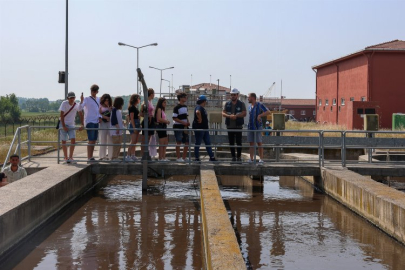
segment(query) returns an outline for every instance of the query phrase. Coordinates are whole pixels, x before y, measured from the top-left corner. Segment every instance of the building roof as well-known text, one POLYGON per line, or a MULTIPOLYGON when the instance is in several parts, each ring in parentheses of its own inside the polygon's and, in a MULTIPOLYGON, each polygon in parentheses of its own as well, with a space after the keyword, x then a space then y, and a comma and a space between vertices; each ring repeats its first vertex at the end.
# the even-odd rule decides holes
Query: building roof
POLYGON ((306 106, 315 106, 316 104, 316 100, 314 99, 282 99, 281 105, 289 105, 306 106))
MULTIPOLYGON (((218 85, 214 83, 201 83, 199 84, 198 84, 191 86, 191 89, 199 89, 201 88, 209 90, 216 89, 218 88, 218 85)), ((219 85, 219 90, 225 90, 226 92, 230 92, 230 88, 229 88, 219 85)))
MULTIPOLYGON (((287 99, 283 98, 282 100, 281 98, 281 105, 284 106, 316 106, 316 100, 314 99, 287 99)), ((280 104, 280 99, 278 98, 264 98, 263 101, 263 103, 270 104, 280 104)))
POLYGON ((391 41, 390 41, 366 47, 363 49, 350 54, 346 55, 318 65, 313 66, 312 69, 318 69, 322 67, 327 66, 334 63, 339 62, 343 60, 357 56, 365 52, 380 51, 397 51, 404 52, 405 54, 405 41, 399 40, 393 40, 391 41))

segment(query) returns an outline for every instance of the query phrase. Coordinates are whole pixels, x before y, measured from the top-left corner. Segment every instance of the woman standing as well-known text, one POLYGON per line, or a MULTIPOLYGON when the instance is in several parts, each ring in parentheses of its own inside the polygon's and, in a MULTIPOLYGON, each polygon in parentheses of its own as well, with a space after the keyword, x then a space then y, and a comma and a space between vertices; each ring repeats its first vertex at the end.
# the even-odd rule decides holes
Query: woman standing
MULTIPOLYGON (((109 130, 110 126, 110 117, 112 108, 112 100, 110 95, 108 94, 104 94, 100 99, 99 113, 100 113, 102 121, 101 120, 100 126, 101 130, 99 131, 100 135, 100 144, 110 144, 113 142, 112 141, 109 130)), ((99 150, 99 156, 100 160, 108 160, 107 154, 107 150, 108 150, 108 154, 111 159, 112 150, 112 146, 108 146, 102 145, 99 150)))
POLYGON ((121 97, 116 97, 114 100, 113 107, 111 112, 110 131, 110 136, 111 134, 113 144, 114 144, 112 153, 111 160, 117 160, 120 152, 122 140, 123 128, 124 128, 122 116, 122 109, 124 102, 123 98, 121 97))
POLYGON ((136 154, 135 156, 136 150, 136 144, 138 141, 140 126, 139 111, 137 107, 140 101, 140 96, 137 94, 133 94, 130 98, 128 109, 129 119, 129 124, 128 128, 130 133, 131 139, 131 146, 129 146, 128 151, 128 156, 126 157, 126 161, 137 161, 136 154))
MULTIPOLYGON (((152 135, 154 135, 154 130, 149 130, 155 128, 155 120, 153 119, 154 113, 153 115, 154 107, 152 101, 154 97, 154 91, 151 87, 148 90, 148 112, 147 110, 148 116, 148 142, 149 142, 152 135)), ((140 116, 140 117, 144 117, 146 112, 146 111, 145 100, 141 107, 140 116)), ((143 130, 142 131, 141 148, 142 154, 144 151, 144 145, 143 147, 144 142, 145 130, 143 130)), ((144 118, 141 124, 142 128, 143 129, 144 129, 144 118)))
MULTIPOLYGON (((156 128, 161 129, 166 129, 168 124, 170 124, 170 121, 168 121, 165 112, 165 110, 167 102, 165 98, 159 98, 156 108, 154 117, 155 117, 157 123, 156 128)), ((158 130, 157 132, 159 139, 159 161, 169 161, 166 157, 166 150, 168 143, 168 138, 167 131, 165 130, 158 130)))

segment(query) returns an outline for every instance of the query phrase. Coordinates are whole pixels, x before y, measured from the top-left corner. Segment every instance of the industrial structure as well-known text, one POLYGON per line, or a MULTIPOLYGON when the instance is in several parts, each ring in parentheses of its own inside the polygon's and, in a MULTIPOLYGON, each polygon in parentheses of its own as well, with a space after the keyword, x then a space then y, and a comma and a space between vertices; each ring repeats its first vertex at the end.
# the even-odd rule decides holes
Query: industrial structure
POLYGON ((378 114, 379 118, 380 128, 385 128, 390 129, 392 125, 392 115, 395 113, 405 113, 405 106, 404 108, 405 97, 403 93, 405 89, 405 41, 399 40, 391 41, 367 47, 361 50, 333 60, 311 67, 316 73, 316 120, 322 123, 338 124, 344 126, 349 129, 363 129, 363 119, 365 114, 378 114))

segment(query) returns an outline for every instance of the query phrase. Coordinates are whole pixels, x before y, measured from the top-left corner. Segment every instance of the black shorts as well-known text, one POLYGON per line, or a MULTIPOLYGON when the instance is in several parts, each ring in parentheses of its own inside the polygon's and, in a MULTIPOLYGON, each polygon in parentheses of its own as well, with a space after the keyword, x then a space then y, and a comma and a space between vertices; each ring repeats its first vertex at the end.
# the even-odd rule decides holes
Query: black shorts
MULTIPOLYGON (((156 128, 155 122, 153 118, 149 121, 148 130, 148 136, 154 135, 155 134, 155 130, 149 130, 152 129, 156 128)), ((141 125, 142 129, 144 128, 144 120, 142 120, 141 125)), ((142 130, 142 136, 143 135, 145 135, 146 130, 142 130)))
MULTIPOLYGON (((167 131, 165 130, 158 130, 156 131, 159 138, 159 139, 162 138, 166 138, 167 136, 167 131)), ((167 125, 162 123, 158 123, 160 124, 156 124, 156 128, 159 129, 167 129, 167 125)))

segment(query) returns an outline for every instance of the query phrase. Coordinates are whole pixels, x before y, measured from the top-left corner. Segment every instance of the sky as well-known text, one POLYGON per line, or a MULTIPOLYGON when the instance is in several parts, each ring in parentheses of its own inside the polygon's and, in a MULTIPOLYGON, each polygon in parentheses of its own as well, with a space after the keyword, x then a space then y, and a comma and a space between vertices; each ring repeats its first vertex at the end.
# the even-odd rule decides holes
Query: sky
MULTIPOLYGON (((332 0, 314 1, 294 0, 270 1, 230 1, 190 0, 186 1, 86 0, 69 0, 69 91, 74 91, 78 97, 82 93, 89 94, 91 85, 95 83, 100 86, 100 94, 107 93, 116 96, 136 93, 136 49, 118 46, 118 42, 139 46, 157 42, 158 46, 139 49, 139 64, 148 86, 160 91, 160 71, 148 67, 164 68, 174 66, 174 69, 163 71, 163 78, 171 81, 173 76, 173 84, 176 88, 183 85, 196 84, 211 81, 216 84, 218 78, 221 86, 237 88, 244 94, 252 92, 262 96, 275 81, 275 87, 270 96, 280 96, 282 80, 282 94, 288 98, 315 98, 315 74, 311 67, 362 49, 368 46, 397 39, 405 40, 405 15, 405 1, 338 1, 332 0)), ((18 97, 44 98, 55 100, 64 98, 64 84, 58 84, 58 72, 65 69, 65 0, 0 0, 0 95, 15 93, 18 97)), ((169 84, 163 80, 163 92, 167 92, 169 84)))

